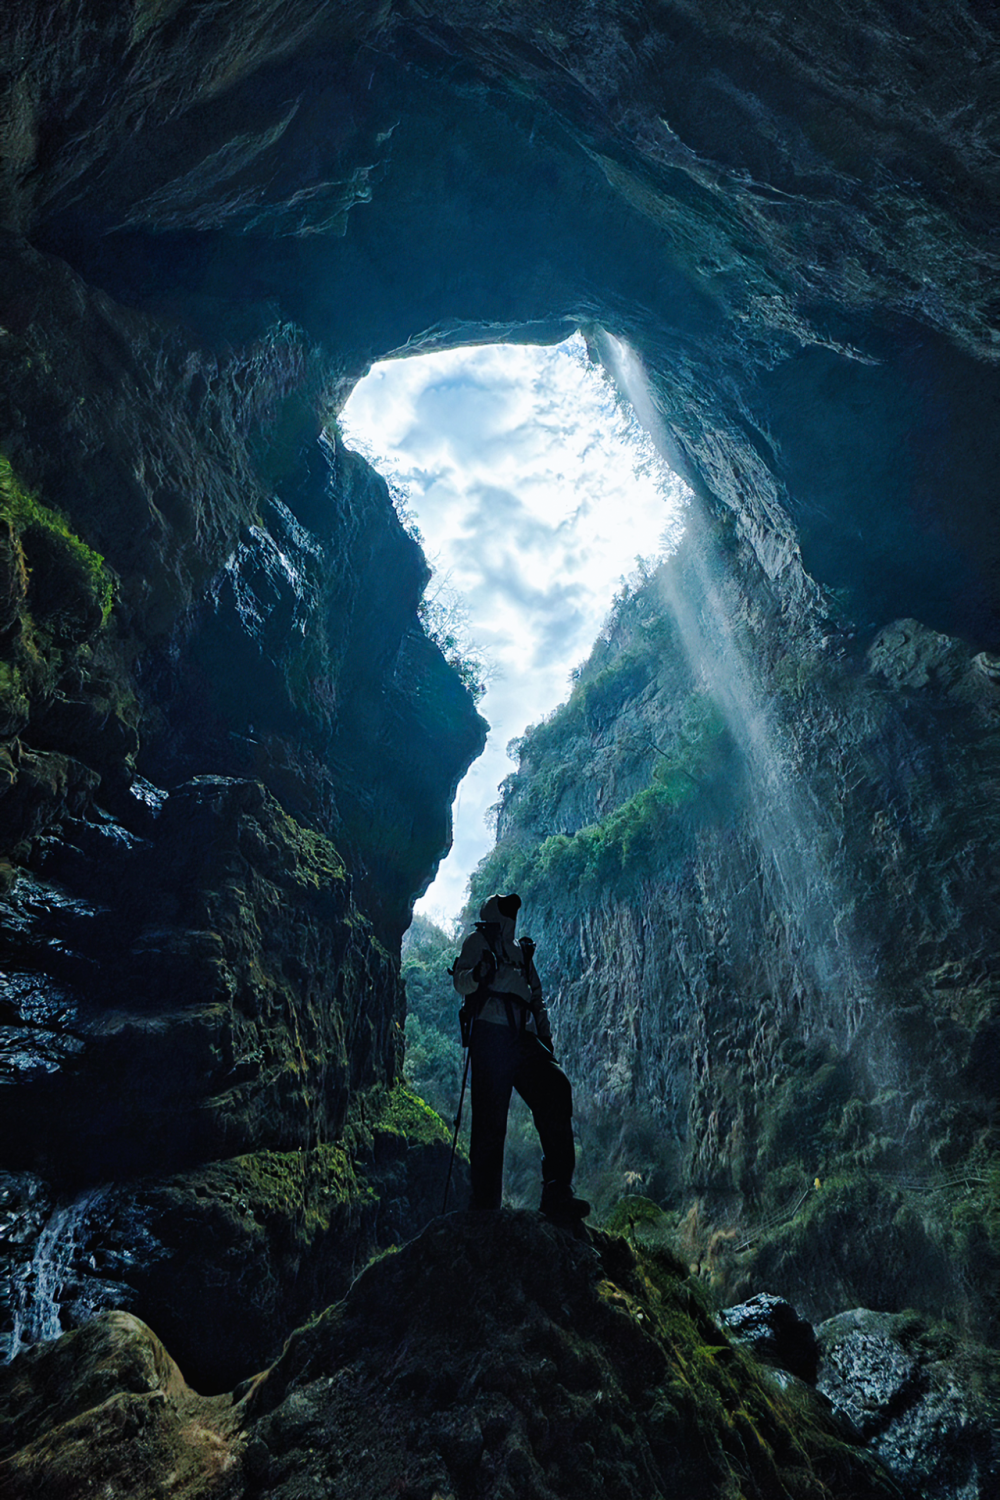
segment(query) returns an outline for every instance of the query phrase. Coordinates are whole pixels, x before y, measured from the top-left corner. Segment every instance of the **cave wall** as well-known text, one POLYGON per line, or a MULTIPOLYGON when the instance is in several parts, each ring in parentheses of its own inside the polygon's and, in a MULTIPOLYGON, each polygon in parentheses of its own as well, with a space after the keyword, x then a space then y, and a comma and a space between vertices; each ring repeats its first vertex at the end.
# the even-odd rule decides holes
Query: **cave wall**
MULTIPOLYGON (((415 619, 425 568, 378 479, 336 440, 330 418, 373 357, 486 339, 556 339, 579 324, 625 336, 646 362, 665 451, 740 555, 745 595, 792 662, 817 653, 835 604, 866 645, 900 617, 961 642, 967 661, 1000 645, 997 605, 996 29, 969 3, 838 6, 662 3, 480 5, 256 0, 238 11, 210 0, 44 6, 13 0, 0 19, 3 391, 2 669, 5 1033, 9 1046, 4 1227, 14 1302, 47 1225, 80 1235, 77 1260, 107 1252, 118 1299, 137 1279, 114 1264, 134 1212, 79 1200, 109 1179, 173 1206, 146 1265, 196 1240, 206 1265, 222 1243, 274 1288, 256 1349, 276 1337, 292 1272, 322 1297, 378 1233, 361 1178, 390 1164, 400 1224, 411 1210, 385 1098, 399 1062, 398 935, 449 840, 449 799, 485 728, 415 619), (257 1169, 239 1167, 222 1228, 202 1168, 260 1157, 257 1169), (286 1192, 277 1188, 300 1151, 311 1166, 286 1192)), ((733 1176, 732 1123, 706 1084, 706 1173, 733 1176)), ((804 737, 803 764, 825 765, 830 734, 870 746, 849 713, 804 737)), ((775 973, 753 968, 755 993, 800 994, 798 955, 787 950, 775 973)), ((954 924, 973 962, 979 906, 965 875, 954 924)), ((887 733, 869 779, 888 799, 900 740, 887 733)), ((857 1049, 850 1005, 829 1016, 815 994, 825 1029, 857 1049)), ((705 1000, 705 1035, 749 1046, 705 1000)), ((688 1099, 686 1074, 663 1065, 656 1088, 688 1099)), ((588 1079, 618 1063, 618 1043, 589 1058, 588 1079)), ((764 896, 759 858, 743 834, 747 875, 764 896)), ((636 906, 609 918, 635 946, 636 906)), ((833 775, 822 795, 833 818, 846 784, 833 775)), ((875 793, 860 799, 859 824, 879 813, 875 793)), ((979 744, 964 703, 960 744, 979 744)), ((652 1028, 649 1050, 670 1054, 669 1036, 652 1028)), ((944 733, 930 712, 910 737, 944 733)))
POLYGON ((67 266, 8 234, 4 243, 3 539, 2 768, 3 1087, 0 1091, 7 1346, 39 1333, 35 1261, 62 1235, 62 1306, 70 1323, 109 1303, 134 1306, 170 1329, 193 1378, 215 1387, 230 1384, 279 1344, 294 1317, 337 1292, 376 1241, 417 1226, 425 1194, 439 1190, 417 1161, 423 1148, 442 1165, 444 1147, 413 1105, 411 1173, 399 1172, 406 1110, 392 1092, 400 1073, 403 1005, 397 942, 412 901, 448 845, 453 788, 485 734, 469 696, 416 619, 428 567, 395 516, 384 482, 321 427, 324 364, 301 336, 286 330, 222 353, 88 286, 67 266), (230 1263, 220 1288, 194 1270, 230 1263))
POLYGON ((535 938, 558 1049, 574 1077, 584 1188, 605 1205, 632 1191, 670 1206, 676 1242, 726 1299, 776 1284, 814 1321, 843 1306, 918 1307, 996 1336, 996 1100, 998 1009, 996 780, 1000 750, 1000 659, 907 618, 871 633, 840 613, 796 615, 731 520, 707 517, 695 505, 678 552, 624 593, 567 703, 518 742, 518 765, 502 788, 497 845, 473 878, 473 907, 494 889, 519 889, 525 928, 535 938))
POLYGON ((241 339, 283 313, 334 352, 346 387, 373 356, 498 336, 548 339, 591 319, 627 336, 656 371, 675 460, 691 480, 753 522, 761 542, 794 525, 813 576, 856 592, 875 623, 906 615, 995 647, 998 544, 993 498, 996 467, 996 34, 976 6, 872 3, 839 7, 665 4, 466 6, 326 7, 304 2, 289 9, 278 55, 268 51, 279 8, 262 2, 239 28, 224 23, 211 3, 179 5, 139 26, 100 19, 83 3, 56 24, 10 11, 10 53, 31 59, 20 88, 22 128, 9 158, 11 219, 119 296, 183 314, 211 336, 241 339))

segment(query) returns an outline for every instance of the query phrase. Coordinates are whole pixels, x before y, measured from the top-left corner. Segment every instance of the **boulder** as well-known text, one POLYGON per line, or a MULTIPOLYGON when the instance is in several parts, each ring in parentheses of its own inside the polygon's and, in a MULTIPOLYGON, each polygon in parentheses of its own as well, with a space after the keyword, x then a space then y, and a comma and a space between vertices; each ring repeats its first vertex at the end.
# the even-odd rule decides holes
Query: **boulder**
POLYGON ((778 1391, 761 1368, 720 1333, 694 1282, 666 1251, 633 1249, 624 1238, 593 1231, 580 1240, 529 1210, 459 1213, 437 1220, 399 1253, 377 1261, 355 1283, 345 1300, 293 1335, 277 1363, 244 1395, 246 1499, 289 1500, 306 1494, 361 1500, 383 1495, 480 1497, 484 1500, 596 1500, 627 1496, 768 1497, 887 1497, 898 1493, 867 1454, 834 1435, 819 1404, 800 1391, 778 1391))
POLYGON ((721 1325, 733 1342, 746 1345, 761 1359, 791 1373, 809 1384, 816 1384, 819 1350, 812 1325, 801 1317, 788 1302, 774 1294, 760 1293, 743 1303, 723 1310, 720 1316, 721 1325))
POLYGON ((184 1498, 216 1494, 235 1464, 236 1437, 230 1398, 203 1399, 189 1388, 165 1348, 147 1326, 126 1312, 112 1311, 54 1342, 29 1349, 0 1373, 0 1492, 8 1500, 40 1494, 57 1495, 63 1500, 92 1495, 127 1495, 134 1500, 170 1495, 184 1498))
POLYGON ((838 1414, 850 1420, 908 1494, 923 1500, 986 1500, 995 1495, 1000 1464, 1000 1440, 989 1414, 1000 1389, 1000 1363, 995 1352, 960 1341, 954 1333, 910 1313, 890 1314, 861 1308, 839 1314, 821 1324, 816 1331, 820 1355, 818 1390, 829 1398, 838 1414))

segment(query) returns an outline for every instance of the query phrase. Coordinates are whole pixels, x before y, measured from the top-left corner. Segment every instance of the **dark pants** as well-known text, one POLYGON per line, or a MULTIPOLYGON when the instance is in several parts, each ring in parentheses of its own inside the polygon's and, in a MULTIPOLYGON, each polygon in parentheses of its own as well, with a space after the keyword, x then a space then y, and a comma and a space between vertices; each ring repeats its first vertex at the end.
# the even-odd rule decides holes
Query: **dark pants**
POLYGON ((570 1185, 575 1165, 575 1150, 572 1131, 572 1092, 569 1080, 534 1033, 515 1034, 506 1026, 481 1022, 474 1025, 471 1040, 471 1089, 472 1111, 470 1158, 473 1208, 482 1209, 500 1208, 502 1199, 503 1161, 508 1112, 512 1089, 516 1090, 530 1108, 543 1150, 542 1175, 544 1182, 570 1185))

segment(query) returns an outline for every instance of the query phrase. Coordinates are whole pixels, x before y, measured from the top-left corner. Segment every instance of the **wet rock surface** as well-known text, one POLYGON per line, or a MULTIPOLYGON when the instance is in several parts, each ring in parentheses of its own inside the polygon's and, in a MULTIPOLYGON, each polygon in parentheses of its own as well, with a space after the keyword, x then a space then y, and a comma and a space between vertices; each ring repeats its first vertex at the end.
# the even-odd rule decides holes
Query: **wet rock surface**
POLYGON ((984 1500, 994 1493, 1000 1474, 1000 1432, 996 1418, 1000 1376, 995 1354, 980 1348, 962 1348, 949 1331, 933 1327, 914 1315, 886 1314, 859 1308, 827 1320, 816 1329, 821 1358, 818 1388, 855 1427, 908 1492, 925 1500, 984 1500))
MULTIPOLYGON (((43 1068, 40 1042, 35 1076, 22 1076, 2 1098, 11 1164, 29 1169, 41 1161, 59 1161, 63 1181, 97 1181, 154 1166, 169 1167, 261 1146, 306 1143, 318 1131, 334 1139, 344 1125, 351 1089, 363 1090, 392 1075, 396 1046, 393 1024, 398 992, 394 971, 352 903, 347 872, 330 842, 296 824, 258 783, 204 776, 178 788, 163 804, 152 841, 104 836, 109 825, 84 822, 34 850, 40 877, 15 882, 8 899, 14 918, 7 930, 10 958, 28 965, 42 955, 71 990, 45 989, 49 1007, 75 999, 67 1031, 73 1043, 63 1066, 43 1068), (369 1008, 336 1005, 339 996, 358 989, 369 997, 369 1008), (100 888, 107 904, 92 907, 81 892, 100 888), (105 1085, 126 1068, 127 1087, 105 1085)), ((42 1023, 27 1015, 18 1030, 27 1040, 42 1023)))
POLYGON ((0 651, 0 842, 0 1136, 13 1217, 0 1235, 8 1300, 0 1336, 5 1355, 78 1324, 105 1306, 130 1306, 169 1331, 188 1373, 217 1390, 259 1367, 312 1305, 340 1294, 374 1247, 424 1223, 444 1177, 440 1143, 416 1113, 411 1152, 393 1092, 401 1057, 402 990, 391 946, 417 889, 447 845, 452 786, 485 732, 466 691, 416 621, 427 565, 395 517, 383 480, 331 438, 320 443, 317 413, 288 390, 309 379, 307 353, 282 334, 235 354, 197 352, 173 329, 120 307, 55 262, 8 235, 1 250, 8 282, 30 294, 31 318, 6 334, 2 490, 6 613, 0 651), (197 1302, 200 1333, 181 1300, 197 1302), (398 669, 419 655, 420 672, 398 669))
POLYGON ((531 1214, 453 1215, 367 1270, 345 1299, 292 1337, 276 1365, 229 1396, 207 1401, 191 1392, 162 1345, 139 1320, 119 1311, 102 1314, 85 1328, 22 1354, 0 1377, 0 1474, 6 1495, 27 1495, 42 1487, 70 1496, 92 1492, 96 1484, 126 1485, 131 1496, 161 1495, 165 1483, 185 1495, 413 1494, 604 1496, 693 1484, 705 1497, 725 1493, 736 1471, 747 1494, 834 1495, 891 1496, 894 1489, 862 1452, 833 1438, 820 1408, 773 1392, 754 1363, 727 1344, 670 1258, 639 1261, 621 1240, 576 1238, 531 1214))
POLYGON ((748 1345, 758 1359, 774 1364, 810 1384, 815 1385, 819 1361, 819 1350, 812 1326, 798 1315, 794 1308, 783 1299, 767 1293, 759 1293, 745 1303, 723 1309, 719 1316, 720 1324, 732 1342, 748 1345))
MULTIPOLYGON (((97 1483, 127 1486, 130 1496, 160 1495, 165 1482, 184 1496, 380 1495, 561 1497, 672 1493, 677 1487, 709 1497, 727 1494, 737 1477, 743 1494, 950 1500, 983 1500, 994 1491, 997 1452, 991 1417, 998 1388, 996 1358, 919 1319, 854 1310, 817 1329, 822 1356, 817 1397, 799 1381, 783 1386, 713 1319, 703 1294, 671 1255, 596 1232, 575 1236, 530 1213, 505 1210, 495 1214, 455 1214, 430 1226, 413 1242, 369 1267, 343 1300, 293 1334, 276 1364, 228 1395, 207 1399, 192 1392, 160 1341, 137 1319, 123 1312, 104 1312, 84 1328, 22 1354, 0 1377, 0 1472, 5 1494, 89 1494, 97 1483)), ((781 1321, 778 1298, 731 1314, 744 1333, 781 1321)))
MULTIPOLYGON (((0 1324, 0 1352, 5 1360, 87 1322, 105 1308, 126 1308, 143 1317, 175 1351, 186 1378, 202 1392, 227 1390, 275 1356, 291 1329, 317 1308, 342 1295, 378 1245, 393 1245, 415 1233, 439 1209, 451 1145, 439 1120, 401 1088, 379 1100, 369 1098, 369 1122, 352 1124, 337 1145, 290 1151, 265 1150, 199 1165, 175 1176, 110 1182, 55 1198, 44 1180, 28 1173, 6 1173, 0 1180, 0 1247, 3 1253, 3 1320, 0 1324)), ((467 1192, 466 1166, 461 1154, 452 1169, 455 1193, 467 1192)))

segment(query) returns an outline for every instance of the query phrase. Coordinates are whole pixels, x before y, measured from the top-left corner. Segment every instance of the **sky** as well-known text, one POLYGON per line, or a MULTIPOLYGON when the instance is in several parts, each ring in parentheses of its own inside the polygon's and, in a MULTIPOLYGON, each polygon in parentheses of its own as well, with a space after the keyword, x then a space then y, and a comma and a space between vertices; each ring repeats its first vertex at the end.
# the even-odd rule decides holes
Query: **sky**
POLYGON ((645 560, 671 549, 680 531, 687 492, 682 482, 662 465, 641 427, 600 367, 589 364, 583 339, 578 335, 557 346, 501 345, 465 348, 378 363, 356 387, 340 417, 344 441, 370 459, 389 481, 402 513, 418 529, 434 575, 426 593, 462 596, 469 635, 495 669, 478 709, 491 724, 487 748, 460 785, 454 809, 454 846, 417 910, 446 926, 464 907, 470 873, 494 844, 487 817, 501 781, 514 769, 505 747, 569 696, 572 669, 586 659, 621 583, 645 560))

